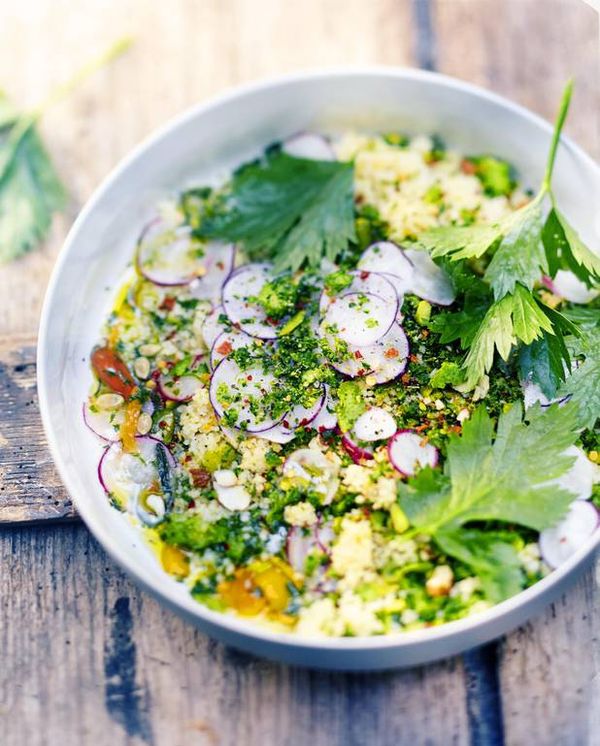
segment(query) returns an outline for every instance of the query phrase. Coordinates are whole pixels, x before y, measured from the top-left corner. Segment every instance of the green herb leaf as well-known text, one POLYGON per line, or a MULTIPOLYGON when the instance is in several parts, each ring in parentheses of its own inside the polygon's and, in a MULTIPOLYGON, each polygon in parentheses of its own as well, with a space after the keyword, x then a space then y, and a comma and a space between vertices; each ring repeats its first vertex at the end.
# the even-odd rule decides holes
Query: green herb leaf
POLYGON ((574 340, 571 346, 571 353, 583 359, 567 378, 559 389, 557 395, 561 397, 569 395, 573 404, 578 409, 578 423, 581 428, 593 428, 600 415, 600 327, 597 326, 586 331, 579 340, 574 340))
POLYGON ((499 300, 507 294, 513 292, 518 282, 530 290, 534 284, 547 269, 547 263, 540 235, 543 223, 540 199, 536 199, 503 221, 502 225, 503 237, 485 273, 485 278, 493 288, 495 300, 499 300))
POLYGON ((324 256, 333 261, 355 236, 353 205, 353 165, 346 163, 298 159, 279 152, 267 156, 266 160, 247 166, 234 176, 230 191, 224 195, 214 214, 206 217, 198 229, 199 235, 241 242, 251 259, 273 259, 277 272, 288 268, 294 271, 304 264, 318 266, 324 256))
POLYGON ((575 407, 554 405, 545 411, 538 405, 528 410, 524 420, 520 404, 516 404, 500 415, 494 439, 494 425, 484 407, 480 406, 463 426, 462 436, 451 436, 443 474, 425 468, 406 483, 399 485, 400 503, 415 530, 436 537, 440 530, 454 529, 473 521, 492 520, 522 525, 539 531, 556 523, 564 514, 573 498, 572 494, 547 483, 565 473, 572 465, 574 459, 563 452, 578 439, 575 407))
POLYGON ((520 341, 527 345, 541 337, 543 332, 554 334, 553 326, 548 316, 528 291, 522 285, 515 285, 514 293, 505 296, 490 307, 484 317, 473 339, 464 364, 468 386, 475 386, 482 376, 491 369, 496 349, 504 361, 508 359, 512 346, 520 341))
POLYGON ((519 369, 522 380, 531 380, 539 385, 543 393, 550 399, 554 397, 561 382, 564 378, 563 367, 563 360, 565 353, 568 357, 568 351, 562 337, 548 334, 544 332, 541 338, 533 341, 530 345, 524 346, 519 350, 519 369))
POLYGON ((548 271, 553 278, 559 269, 566 269, 572 272, 589 287, 600 281, 600 258, 586 247, 575 230, 568 222, 565 217, 554 205, 548 215, 542 231, 542 239, 548 260, 548 271))
POLYGON ((63 207, 65 200, 64 189, 44 148, 35 126, 31 124, 22 132, 24 119, 16 117, 10 118, 7 100, 0 99, 3 114, 0 118, 0 262, 5 262, 21 256, 45 238, 51 223, 52 215, 63 207))
POLYGON ((484 593, 492 602, 497 603, 518 593, 523 587, 524 575, 518 555, 514 545, 506 541, 502 533, 472 529, 455 528, 439 531, 436 536, 436 542, 444 552, 469 566, 480 579, 484 593))
POLYGON ((342 433, 350 430, 360 415, 365 411, 366 407, 362 394, 361 388, 358 382, 354 381, 344 381, 339 385, 337 393, 338 401, 336 405, 336 413, 338 417, 338 423, 342 433))

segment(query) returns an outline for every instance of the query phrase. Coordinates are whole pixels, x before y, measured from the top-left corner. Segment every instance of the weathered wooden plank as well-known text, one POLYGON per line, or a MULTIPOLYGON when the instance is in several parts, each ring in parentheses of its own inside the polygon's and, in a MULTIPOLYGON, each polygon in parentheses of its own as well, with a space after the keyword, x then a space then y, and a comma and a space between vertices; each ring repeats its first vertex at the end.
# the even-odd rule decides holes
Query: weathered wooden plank
POLYGON ((54 467, 43 431, 37 401, 35 351, 35 337, 12 336, 0 339, 0 524, 41 520, 62 520, 74 517, 74 509, 54 467))
POLYGON ((0 648, 4 655, 0 671, 0 742, 9 745, 53 746, 165 744, 183 746, 190 744, 295 745, 299 744, 361 746, 365 744, 463 745, 469 742, 461 659, 406 671, 377 674, 330 674, 290 668, 255 659, 215 644, 134 587, 106 557, 82 525, 74 525, 0 531, 0 584, 3 601, 2 611, 13 623, 0 625, 0 648))

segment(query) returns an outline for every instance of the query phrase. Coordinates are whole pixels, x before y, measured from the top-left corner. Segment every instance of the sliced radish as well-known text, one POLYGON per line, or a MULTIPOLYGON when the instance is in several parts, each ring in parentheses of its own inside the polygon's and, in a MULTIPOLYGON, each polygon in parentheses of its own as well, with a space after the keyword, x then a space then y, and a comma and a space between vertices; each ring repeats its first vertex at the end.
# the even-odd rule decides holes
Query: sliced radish
POLYGON ((118 429, 124 418, 124 414, 122 409, 112 410, 102 410, 92 411, 88 403, 84 403, 82 407, 82 412, 84 423, 95 435, 108 442, 114 442, 119 440, 118 429))
POLYGON ((550 399, 544 395, 539 385, 528 379, 528 380, 522 383, 523 399, 524 406, 526 410, 530 408, 535 404, 539 402, 542 408, 547 408, 556 403, 561 405, 567 402, 571 398, 571 394, 560 398, 550 399))
POLYGON ((396 322, 392 326, 388 333, 373 345, 363 347, 349 346, 349 357, 340 362, 331 363, 338 371, 351 377, 359 377, 367 375, 373 375, 377 384, 383 384, 395 379, 405 371, 408 360, 409 350, 408 340, 401 326, 396 322))
POLYGON ((309 132, 302 132, 292 136, 283 142, 282 147, 283 152, 292 157, 312 160, 331 161, 336 159, 335 153, 328 140, 321 135, 309 132))
POLYGON ((165 286, 185 285, 206 272, 204 257, 198 255, 203 246, 192 237, 191 229, 187 226, 172 227, 167 225, 160 219, 156 219, 145 228, 138 242, 136 260, 138 268, 141 274, 156 285, 165 286))
POLYGON ((259 304, 250 299, 257 297, 264 285, 272 279, 271 269, 270 265, 253 263, 242 266, 231 275, 223 287, 222 298, 224 309, 231 322, 240 326, 243 331, 252 336, 267 339, 275 339, 277 335, 277 326, 268 320, 264 311, 259 304))
POLYGON ((396 470, 405 476, 411 477, 420 469, 427 466, 433 467, 437 465, 439 456, 437 448, 425 442, 422 436, 411 430, 401 430, 392 436, 388 444, 388 453, 390 461, 396 470))
POLYGON ((120 503, 132 511, 137 505, 140 494, 151 489, 155 490, 160 481, 156 465, 156 448, 163 448, 171 469, 176 468, 176 461, 166 445, 159 440, 151 436, 135 436, 138 449, 136 453, 129 453, 124 451, 120 442, 113 443, 104 451, 98 466, 98 477, 101 485, 107 494, 111 495, 120 503))
POLYGON ((329 504, 335 495, 339 485, 339 480, 337 479, 338 467, 333 463, 320 451, 310 448, 301 448, 290 454, 283 465, 282 471, 284 476, 293 479, 297 479, 322 496, 323 504, 329 504))
POLYGON ((161 375, 158 380, 158 388, 160 393, 164 399, 177 402, 186 402, 192 399, 195 394, 202 386, 200 379, 193 375, 186 375, 179 377, 170 376, 168 375, 161 375))
POLYGON ((243 511, 250 505, 251 499, 250 493, 241 485, 225 486, 214 483, 213 485, 216 492, 218 501, 228 510, 233 511, 243 511))
POLYGON ((404 248, 405 257, 412 263, 414 269, 411 284, 411 291, 419 297, 432 303, 445 306, 453 303, 456 296, 452 282, 446 272, 434 262, 426 252, 414 249, 404 248))
POLYGON ((204 255, 202 259, 204 274, 195 278, 190 285, 190 292, 193 297, 209 300, 214 303, 219 303, 224 283, 233 271, 235 260, 235 248, 234 244, 215 241, 210 241, 203 247, 204 255))
POLYGON ((570 469, 560 477, 549 481, 545 484, 552 485, 556 485, 569 492, 578 500, 586 500, 591 498, 594 484, 600 480, 600 469, 597 465, 590 461, 583 450, 576 446, 572 446, 564 451, 564 455, 575 457, 575 461, 570 469))
POLYGON ((230 358, 225 358, 216 367, 212 374, 209 391, 211 403, 218 417, 222 418, 228 409, 237 412, 236 427, 250 433, 265 432, 280 422, 282 418, 275 419, 262 409, 261 404, 266 394, 271 392, 275 382, 274 376, 257 367, 242 371, 235 361, 230 358))
POLYGON ((337 424, 337 416, 335 413, 335 405, 331 397, 328 384, 324 384, 325 394, 325 398, 324 405, 314 419, 307 426, 319 432, 326 430, 332 430, 336 428, 337 424))
POLYGON ((253 433, 253 436, 259 438, 275 443, 282 444, 286 444, 292 441, 295 437, 295 433, 279 423, 263 431, 253 433))
POLYGON ((556 276, 552 278, 545 276, 542 279, 543 284, 554 294, 568 301, 579 304, 585 304, 590 302, 600 295, 600 289, 596 288, 588 288, 586 284, 579 279, 573 272, 561 269, 557 271, 556 276))
POLYGON ((390 438, 397 430, 395 418, 386 410, 380 407, 371 407, 364 412, 356 421, 352 429, 352 434, 360 441, 365 441, 370 442, 390 438))
MULTIPOLYGON (((400 306, 403 299, 399 299, 396 289, 390 280, 384 275, 364 270, 354 270, 349 273, 353 278, 351 283, 343 292, 344 295, 351 293, 362 293, 375 295, 391 305, 400 306)), ((324 289, 320 299, 320 314, 325 314, 331 303, 335 301, 337 296, 332 296, 324 289)))
POLYGON ((255 338, 233 327, 230 331, 223 332, 215 339, 210 352, 210 364, 213 369, 223 358, 230 356, 231 351, 252 345, 255 341, 255 338))
POLYGON ((283 418, 281 423, 283 427, 291 431, 295 431, 298 427, 305 427, 311 424, 319 414, 325 405, 326 399, 326 391, 323 386, 322 392, 313 405, 309 407, 305 407, 301 405, 297 405, 290 410, 283 418))
POLYGON ((382 273, 394 286, 400 296, 410 290, 414 269, 413 265, 404 252, 398 245, 388 241, 382 241, 370 245, 364 251, 358 263, 358 269, 373 272, 382 273))
POLYGON ((286 554, 288 562, 293 569, 299 573, 304 573, 306 559, 309 554, 316 550, 321 551, 316 534, 316 525, 305 529, 298 526, 292 526, 288 533, 286 541, 286 554))
POLYGON ((351 345, 359 347, 372 345, 386 334, 394 323, 397 312, 397 304, 390 304, 380 297, 370 293, 347 293, 334 299, 328 307, 321 324, 321 334, 333 340, 338 338, 351 345))
POLYGON ((217 305, 205 318, 201 331, 206 347, 210 350, 215 340, 219 334, 228 331, 229 325, 223 323, 219 320, 221 316, 226 316, 224 308, 222 305, 217 305))
POLYGON ((547 565, 554 569, 564 562, 577 551, 580 547, 584 545, 597 529, 599 524, 599 515, 595 506, 588 502, 577 500, 572 503, 566 516, 558 525, 544 530, 539 535, 539 546, 542 557, 547 565))
POLYGON ((352 459, 354 463, 358 464, 364 460, 370 460, 374 458, 373 450, 368 447, 359 445, 351 436, 349 433, 345 433, 342 437, 342 445, 348 454, 352 459))

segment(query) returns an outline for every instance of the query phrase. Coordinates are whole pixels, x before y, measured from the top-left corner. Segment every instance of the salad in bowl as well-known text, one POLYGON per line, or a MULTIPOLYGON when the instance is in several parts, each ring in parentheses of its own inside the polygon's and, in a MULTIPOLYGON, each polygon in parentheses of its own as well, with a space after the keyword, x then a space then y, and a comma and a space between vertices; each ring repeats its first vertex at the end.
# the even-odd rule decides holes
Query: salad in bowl
POLYGON ((598 528, 599 417, 600 259, 587 248, 559 209, 552 188, 553 163, 571 91, 566 90, 541 188, 531 191, 510 163, 490 153, 457 152, 429 133, 345 131, 333 137, 307 131, 270 145, 258 159, 245 163, 217 184, 186 187, 160 201, 131 251, 131 262, 89 360, 93 379, 82 416, 102 446, 97 475, 109 501, 141 530, 165 571, 184 584, 195 601, 215 611, 304 638, 401 634, 477 614, 533 585, 566 561, 598 528))

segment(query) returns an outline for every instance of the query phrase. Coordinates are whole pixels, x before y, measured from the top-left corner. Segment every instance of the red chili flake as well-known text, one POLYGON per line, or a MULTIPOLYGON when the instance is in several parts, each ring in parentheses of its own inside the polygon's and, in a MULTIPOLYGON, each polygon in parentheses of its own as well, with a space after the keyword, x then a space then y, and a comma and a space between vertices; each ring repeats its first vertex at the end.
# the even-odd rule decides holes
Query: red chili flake
POLYGON ((190 469, 190 474, 192 478, 192 482, 195 487, 203 488, 209 485, 211 480, 210 473, 204 469, 199 467, 190 469))
POLYGON ((163 300, 159 306, 159 309, 162 310, 171 311, 175 305, 176 301, 175 297, 167 295, 163 300))
POLYGON ((467 159, 463 159, 460 166, 461 170, 464 174, 470 175, 474 175, 476 172, 476 165, 471 161, 467 159))
POLYGON ((283 420, 282 423, 286 428, 291 429, 289 422, 287 420, 283 420))
POLYGON ((248 382, 253 380, 253 377, 250 373, 247 377, 248 382))
POLYGON ((216 266, 221 270, 225 269, 224 268, 224 263, 222 261, 218 261, 217 263, 216 261, 216 266))
POLYGON ((371 274, 367 271, 364 270, 360 272, 360 279, 363 280, 367 280, 370 275, 371 274))
POLYGON ((233 348, 231 343, 229 340, 225 340, 215 349, 218 353, 226 356, 231 352, 233 348))
POLYGON ((414 354, 410 354, 409 359, 412 363, 416 363, 417 362, 417 358, 416 354, 412 353, 414 354))
POLYGON ((429 427, 429 423, 424 423, 414 428, 415 432, 419 433, 424 431, 425 430, 429 427))
POLYGON ((358 350, 357 349, 354 353, 354 357, 357 359, 362 359, 363 357, 360 351, 358 350))
POLYGON ((385 351, 384 356, 386 358, 391 359, 395 358, 399 356, 399 351, 395 348, 394 347, 390 347, 385 351))
POLYGON ((401 376, 401 380, 404 385, 408 385, 408 384, 410 381, 410 374, 406 373, 401 376))
POLYGON ((188 504, 188 508, 194 508, 196 505, 195 500, 191 499, 188 504))

